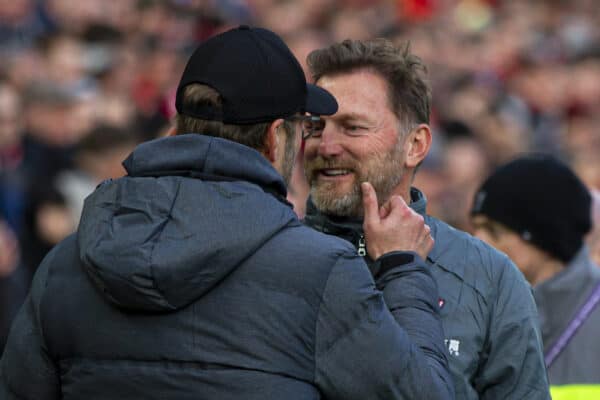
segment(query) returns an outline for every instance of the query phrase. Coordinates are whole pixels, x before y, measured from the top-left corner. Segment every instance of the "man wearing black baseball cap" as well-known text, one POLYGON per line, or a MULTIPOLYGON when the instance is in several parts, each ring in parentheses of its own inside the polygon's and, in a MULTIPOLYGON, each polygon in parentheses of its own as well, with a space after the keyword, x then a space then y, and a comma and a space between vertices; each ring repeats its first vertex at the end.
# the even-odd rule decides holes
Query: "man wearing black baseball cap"
POLYGON ((102 184, 86 200, 78 232, 55 247, 38 269, 28 300, 15 321, 0 367, 0 398, 11 399, 320 399, 453 399, 453 393, 443 349, 443 335, 437 309, 437 289, 423 259, 434 244, 422 219, 400 211, 398 198, 379 210, 372 186, 363 184, 366 227, 370 253, 380 259, 381 272, 374 278, 349 242, 311 230, 299 222, 286 198, 285 182, 300 143, 299 130, 306 138, 321 115, 334 114, 338 105, 330 93, 307 84, 297 61, 279 37, 264 29, 241 27, 215 37, 200 45, 189 61, 176 94, 178 115, 170 136, 140 145, 124 162, 128 176, 102 184), (394 308, 402 326, 397 323, 387 307, 394 308))
POLYGON ((591 228, 591 196, 589 190, 567 165, 550 155, 532 154, 520 157, 500 167, 485 180, 475 197, 472 213, 476 235, 509 255, 532 285, 534 297, 538 307, 546 364, 553 399, 600 398, 600 360, 594 350, 600 333, 600 268, 593 263, 584 242, 585 237, 591 228))

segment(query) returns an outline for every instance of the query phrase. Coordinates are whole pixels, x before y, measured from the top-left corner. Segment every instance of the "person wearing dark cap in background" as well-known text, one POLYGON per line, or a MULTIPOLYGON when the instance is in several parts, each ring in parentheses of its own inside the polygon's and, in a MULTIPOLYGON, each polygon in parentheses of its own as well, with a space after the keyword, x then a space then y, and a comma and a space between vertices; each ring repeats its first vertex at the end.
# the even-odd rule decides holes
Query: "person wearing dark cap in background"
POLYGON ((591 228, 591 197, 589 191, 569 167, 550 155, 533 154, 518 158, 498 168, 482 185, 476 195, 471 213, 476 235, 510 256, 531 284, 538 309, 552 399, 600 399, 600 359, 596 350, 600 331, 600 269, 592 262, 584 238, 591 228))
POLYGON ((307 84, 299 63, 277 35, 261 28, 239 27, 212 38, 200 45, 188 62, 176 94, 177 118, 169 136, 139 145, 123 163, 129 175, 102 183, 86 200, 78 232, 57 245, 43 261, 35 277, 30 295, 13 325, 0 366, 0 397, 4 399, 302 399, 453 399, 453 393, 447 369, 441 324, 437 310, 437 288, 423 260, 433 244, 428 228, 419 217, 394 199, 381 211, 371 186, 364 184, 364 201, 369 221, 370 250, 380 258, 382 269, 374 280, 359 254, 345 241, 316 232, 300 223, 284 195, 300 140, 300 131, 309 136, 310 121, 337 111, 337 101, 326 91, 307 84), (386 307, 394 307, 406 323, 401 327, 386 307))

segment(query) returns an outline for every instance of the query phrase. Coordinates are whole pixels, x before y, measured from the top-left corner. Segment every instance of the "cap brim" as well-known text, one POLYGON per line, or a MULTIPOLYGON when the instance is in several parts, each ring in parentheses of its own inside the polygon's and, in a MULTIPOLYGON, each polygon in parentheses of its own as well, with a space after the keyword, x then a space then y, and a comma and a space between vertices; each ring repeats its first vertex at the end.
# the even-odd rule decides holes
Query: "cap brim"
POLYGON ((327 91, 315 85, 307 83, 307 95, 305 111, 311 114, 318 115, 331 115, 336 113, 338 109, 338 104, 335 98, 327 91))

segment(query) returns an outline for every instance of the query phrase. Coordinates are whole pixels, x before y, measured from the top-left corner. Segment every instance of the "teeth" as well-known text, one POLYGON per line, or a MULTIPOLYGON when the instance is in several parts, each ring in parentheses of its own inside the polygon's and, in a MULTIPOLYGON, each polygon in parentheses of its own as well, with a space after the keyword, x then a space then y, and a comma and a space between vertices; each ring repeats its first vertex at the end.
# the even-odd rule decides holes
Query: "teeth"
POLYGON ((330 169, 328 170, 324 170, 322 171, 324 175, 331 176, 335 176, 348 174, 350 171, 346 169, 330 169))

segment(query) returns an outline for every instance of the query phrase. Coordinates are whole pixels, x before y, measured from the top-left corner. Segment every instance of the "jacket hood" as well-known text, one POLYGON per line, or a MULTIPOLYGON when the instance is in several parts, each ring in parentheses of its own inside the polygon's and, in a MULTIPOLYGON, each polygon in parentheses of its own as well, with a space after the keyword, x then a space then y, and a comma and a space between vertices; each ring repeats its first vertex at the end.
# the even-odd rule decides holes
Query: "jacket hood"
POLYGON ((285 200, 285 186, 279 175, 261 154, 245 146, 225 140, 196 134, 191 134, 151 141, 138 146, 124 163, 129 175, 123 178, 102 183, 86 200, 78 232, 80 256, 85 269, 107 298, 119 306, 126 309, 163 312, 179 309, 207 293, 275 234, 296 218, 291 206, 285 200))

